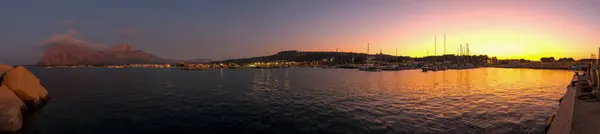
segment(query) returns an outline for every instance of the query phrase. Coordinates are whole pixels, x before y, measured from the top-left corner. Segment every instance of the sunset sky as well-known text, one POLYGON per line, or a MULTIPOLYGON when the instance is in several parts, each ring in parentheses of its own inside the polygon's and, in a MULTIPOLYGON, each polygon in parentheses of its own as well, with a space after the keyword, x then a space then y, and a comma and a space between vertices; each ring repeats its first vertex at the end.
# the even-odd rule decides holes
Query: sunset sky
POLYGON ((35 63, 43 53, 42 41, 54 35, 61 34, 84 40, 92 44, 103 44, 108 47, 123 43, 131 44, 134 48, 155 54, 160 57, 186 60, 199 58, 222 59, 268 55, 284 50, 321 51, 334 51, 338 49, 343 51, 366 52, 367 42, 371 42, 371 53, 377 53, 381 50, 385 53, 394 55, 397 47, 399 55, 410 56, 425 56, 429 50, 430 55, 434 55, 434 36, 437 36, 437 54, 443 54, 443 35, 447 34, 446 53, 456 53, 459 44, 469 43, 471 54, 485 54, 503 59, 510 58, 522 58, 537 60, 543 56, 587 58, 593 53, 597 53, 600 41, 600 0, 497 0, 360 0, 258 0, 254 1, 232 0, 197 1, 179 0, 170 1, 162 0, 130 0, 82 1, 76 0, 38 1, 23 1, 11 0, 0 3, 0 62, 16 64, 35 63))

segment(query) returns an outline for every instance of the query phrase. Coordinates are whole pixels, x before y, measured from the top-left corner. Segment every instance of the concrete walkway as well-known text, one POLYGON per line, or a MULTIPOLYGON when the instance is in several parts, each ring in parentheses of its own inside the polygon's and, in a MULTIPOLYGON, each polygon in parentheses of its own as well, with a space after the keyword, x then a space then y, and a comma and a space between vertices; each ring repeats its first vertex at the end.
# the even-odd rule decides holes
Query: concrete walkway
MULTIPOLYGON (((573 117, 574 106, 576 98, 576 87, 574 86, 569 85, 560 105, 559 103, 559 108, 554 118, 551 126, 549 130, 548 129, 548 134, 566 134, 570 133, 572 125, 573 125, 572 121, 573 117)), ((586 79, 579 76, 575 76, 574 75, 573 80, 575 80, 586 79)))
MULTIPOLYGON (((588 102, 577 98, 579 95, 580 97, 582 93, 578 90, 577 90, 574 103, 573 117, 572 121, 571 130, 570 132, 574 134, 600 134, 600 101, 598 101, 588 102)), ((600 97, 597 94, 596 92, 596 97, 600 97)))

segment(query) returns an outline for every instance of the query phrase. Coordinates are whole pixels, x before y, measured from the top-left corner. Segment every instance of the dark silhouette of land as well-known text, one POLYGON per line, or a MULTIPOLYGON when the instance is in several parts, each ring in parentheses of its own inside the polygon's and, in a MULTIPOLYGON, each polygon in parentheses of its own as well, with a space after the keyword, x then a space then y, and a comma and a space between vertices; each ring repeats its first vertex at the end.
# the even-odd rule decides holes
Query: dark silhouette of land
POLYGON ((264 56, 248 58, 235 59, 231 59, 217 62, 222 63, 236 63, 240 64, 256 62, 263 62, 286 61, 293 61, 297 62, 312 61, 327 60, 334 64, 363 64, 367 61, 367 57, 368 57, 375 61, 380 61, 394 63, 394 62, 403 63, 409 61, 437 61, 441 62, 446 61, 451 61, 454 63, 461 63, 459 62, 478 64, 484 64, 490 58, 486 55, 458 56, 454 55, 432 56, 422 57, 396 56, 384 54, 367 54, 363 53, 343 52, 314 52, 292 51, 283 51, 276 54, 268 56, 264 56))

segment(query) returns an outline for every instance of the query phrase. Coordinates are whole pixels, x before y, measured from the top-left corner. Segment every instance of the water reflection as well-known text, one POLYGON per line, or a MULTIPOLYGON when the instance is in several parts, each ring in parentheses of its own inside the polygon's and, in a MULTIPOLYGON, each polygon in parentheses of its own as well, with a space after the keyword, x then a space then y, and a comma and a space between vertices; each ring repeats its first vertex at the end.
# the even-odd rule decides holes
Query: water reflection
POLYGON ((368 72, 339 69, 290 68, 280 69, 208 70, 200 72, 148 70, 124 70, 106 69, 96 72, 74 69, 61 72, 45 72, 41 69, 37 74, 54 98, 42 111, 39 119, 33 127, 26 128, 34 132, 75 133, 97 132, 109 134, 108 129, 126 133, 167 133, 171 132, 192 133, 543 133, 546 118, 556 111, 559 98, 563 95, 573 73, 569 71, 549 70, 484 68, 465 70, 450 70, 424 73, 419 70, 368 72), (173 87, 161 92, 153 92, 148 90, 159 86, 163 87, 166 81, 170 82, 173 87), (108 79, 104 79, 109 76, 116 76, 129 74, 130 78, 108 79), (60 126, 75 126, 65 128, 60 126), (91 75, 77 75, 87 73, 91 75))
POLYGON ((272 77, 273 77, 271 73, 272 70, 270 69, 255 69, 254 72, 253 78, 253 82, 252 89, 256 91, 273 91, 278 89, 279 85, 277 78, 273 79, 272 77))
POLYGON ((393 122, 390 127, 394 129, 406 130, 405 125, 399 124, 399 118, 409 118, 413 120, 411 127, 425 127, 433 132, 447 132, 449 128, 468 128, 473 127, 474 133, 492 130, 502 133, 497 127, 517 125, 517 127, 505 130, 522 132, 523 128, 518 127, 524 127, 543 133, 544 121, 551 113, 555 112, 557 101, 564 92, 569 80, 574 73, 568 71, 552 70, 480 68, 467 70, 452 70, 424 73, 417 70, 411 70, 395 72, 360 73, 350 73, 338 71, 332 71, 326 75, 336 76, 317 78, 332 84, 316 83, 309 83, 313 85, 319 85, 320 89, 326 91, 312 91, 312 95, 321 95, 317 98, 323 97, 323 102, 335 102, 338 111, 346 111, 358 108, 370 114, 359 114, 363 116, 372 114, 377 115, 371 121, 379 120, 393 122), (396 117, 408 115, 421 116, 419 117, 396 117))
POLYGON ((225 70, 221 68, 220 71, 220 77, 224 77, 224 75, 223 70, 225 70))
POLYGON ((283 89, 286 90, 290 89, 291 85, 290 85, 289 70, 287 67, 285 70, 285 72, 283 85, 283 89))

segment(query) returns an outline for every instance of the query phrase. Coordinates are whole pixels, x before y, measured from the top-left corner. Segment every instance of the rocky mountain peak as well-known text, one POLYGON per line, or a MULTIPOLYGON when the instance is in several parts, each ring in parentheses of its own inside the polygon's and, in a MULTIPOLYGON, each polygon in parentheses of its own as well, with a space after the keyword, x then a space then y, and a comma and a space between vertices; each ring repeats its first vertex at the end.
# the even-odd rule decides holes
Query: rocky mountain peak
POLYGON ((117 51, 132 51, 133 49, 130 45, 126 44, 121 44, 117 45, 110 50, 117 51))

